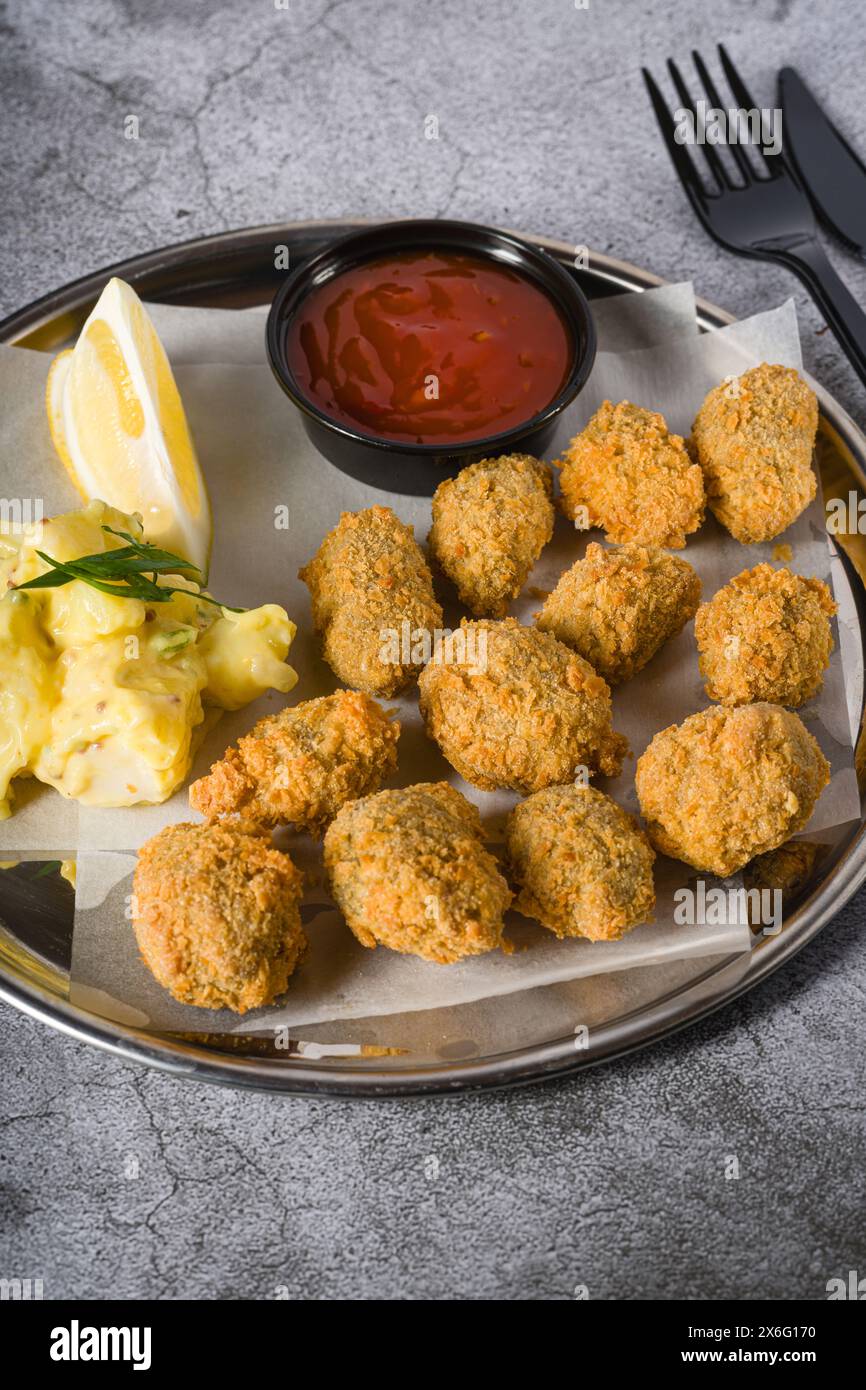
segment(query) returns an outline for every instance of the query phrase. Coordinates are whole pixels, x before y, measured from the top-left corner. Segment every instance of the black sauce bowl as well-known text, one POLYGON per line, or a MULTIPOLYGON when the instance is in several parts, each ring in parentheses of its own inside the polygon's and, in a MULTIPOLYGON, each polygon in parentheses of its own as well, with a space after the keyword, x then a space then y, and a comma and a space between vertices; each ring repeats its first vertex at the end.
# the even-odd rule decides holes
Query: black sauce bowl
POLYGON ((557 417, 578 395, 589 376, 596 353, 596 334, 590 307, 575 279, 548 253, 508 233, 481 225, 449 220, 418 220, 383 223, 339 239, 291 274, 275 296, 266 324, 266 347, 271 368, 282 389, 301 412, 307 433, 316 448, 340 470, 377 488, 412 495, 431 496, 440 482, 477 459, 515 452, 541 454, 550 441, 557 417), (328 416, 305 395, 289 367, 286 347, 288 328, 309 293, 331 278, 366 261, 412 249, 443 250, 477 255, 513 269, 545 291, 559 309, 572 341, 572 361, 566 380, 556 397, 543 410, 510 429, 485 438, 451 444, 417 444, 372 436, 328 416))

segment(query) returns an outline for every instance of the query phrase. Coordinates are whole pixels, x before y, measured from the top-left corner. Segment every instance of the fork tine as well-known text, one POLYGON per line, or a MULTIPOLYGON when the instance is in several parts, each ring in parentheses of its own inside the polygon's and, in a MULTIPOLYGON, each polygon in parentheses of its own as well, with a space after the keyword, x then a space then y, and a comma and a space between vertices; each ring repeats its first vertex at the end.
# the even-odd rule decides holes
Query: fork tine
POLYGON ((740 105, 749 109, 757 106, 729 56, 723 44, 719 43, 718 52, 727 79, 733 93, 740 105))
MULTIPOLYGON (((702 143, 700 148, 706 162, 717 183, 719 190, 732 189, 734 186, 722 161, 713 146, 702 143)), ((696 121, 695 107, 678 67, 672 58, 667 61, 667 67, 683 107, 691 112, 696 121)))
POLYGON ((676 140, 675 133, 676 125, 659 88, 648 69, 643 66, 642 73, 664 141, 681 182, 697 206, 703 209, 707 199, 707 192, 685 147, 676 140))
MULTIPOLYGON (((699 53, 693 49, 692 57, 699 79, 702 84, 712 106, 724 110, 724 104, 708 70, 699 53)), ((729 139, 726 146, 747 185, 756 180, 758 176, 750 161, 743 150, 739 142, 732 144, 729 139)))
MULTIPOLYGON (((759 109, 724 46, 721 42, 718 46, 718 54, 730 88, 741 108, 750 109, 759 109)), ((761 142, 757 147, 766 166, 772 177, 777 177, 783 172, 791 173, 790 168, 783 154, 774 155, 772 162, 765 153, 761 142)))

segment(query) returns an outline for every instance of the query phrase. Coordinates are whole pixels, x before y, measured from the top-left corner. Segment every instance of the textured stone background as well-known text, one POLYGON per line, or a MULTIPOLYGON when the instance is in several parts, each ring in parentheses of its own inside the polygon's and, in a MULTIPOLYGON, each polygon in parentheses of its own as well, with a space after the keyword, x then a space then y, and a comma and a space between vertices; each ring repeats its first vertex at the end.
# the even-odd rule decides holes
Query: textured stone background
MULTIPOLYGON (((828 1277, 866 1266, 863 1224, 865 893, 786 970, 721 1014, 660 1046, 572 1081, 515 1093, 441 1102, 344 1103, 271 1098, 197 1087, 123 1065, 4 1009, 2 1028, 2 1276, 43 1277, 47 1297, 267 1297, 284 1284, 295 1298, 570 1298, 579 1283, 595 1298, 822 1298, 828 1277), (724 1181, 726 1156, 739 1157, 740 1181, 724 1181), (424 1176, 428 1155, 439 1158, 438 1179, 424 1176), (140 1164, 136 1182, 122 1176, 129 1158, 140 1164)), ((631 259, 669 278, 693 277, 698 292, 740 314, 773 305, 797 288, 785 274, 720 254, 692 219, 650 121, 638 66, 726 41, 762 103, 772 104, 774 71, 785 62, 799 66, 861 152, 866 151, 866 116, 850 60, 862 42, 862 9, 852 0, 719 0, 713 4, 595 0, 582 12, 569 0, 390 2, 296 0, 185 0, 22 0, 3 8, 0 83, 3 104, 0 308, 4 313, 75 276, 137 251, 230 227, 288 218, 448 213, 547 233, 631 259), (122 138, 126 115, 140 117, 140 141, 122 138), (439 116, 440 141, 423 138, 424 116, 439 116)), ((798 295, 807 366, 862 420, 864 395, 812 308, 798 295)), ((831 247, 834 260, 861 301, 866 299, 866 269, 831 247)))

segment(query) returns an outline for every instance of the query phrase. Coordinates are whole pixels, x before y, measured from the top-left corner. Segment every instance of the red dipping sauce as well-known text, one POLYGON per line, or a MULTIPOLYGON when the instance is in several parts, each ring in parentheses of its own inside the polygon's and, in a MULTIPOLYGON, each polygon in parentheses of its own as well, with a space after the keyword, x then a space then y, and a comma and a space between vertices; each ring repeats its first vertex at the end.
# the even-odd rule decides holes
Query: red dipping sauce
POLYGON ((430 250, 401 252, 345 270, 310 292, 300 305, 287 331, 287 363, 302 393, 328 417, 361 432, 391 440, 427 444, 445 444, 479 439, 508 430, 537 415, 559 395, 573 363, 574 348, 567 325, 550 296, 531 280, 497 262, 469 254, 430 250))

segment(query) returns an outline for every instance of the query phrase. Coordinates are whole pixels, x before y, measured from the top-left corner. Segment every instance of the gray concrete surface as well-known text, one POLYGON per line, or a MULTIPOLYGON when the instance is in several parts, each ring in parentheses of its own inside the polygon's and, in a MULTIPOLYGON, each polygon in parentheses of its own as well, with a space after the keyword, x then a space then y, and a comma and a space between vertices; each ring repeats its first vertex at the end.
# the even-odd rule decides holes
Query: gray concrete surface
MULTIPOLYGON (((0 1030, 3 1182, 0 1275, 44 1278, 46 1297, 260 1298, 283 1285, 295 1299, 570 1299, 579 1284, 595 1299, 824 1298, 827 1279, 866 1266, 863 1220, 865 894, 861 894, 789 968, 721 1014, 656 1048, 563 1084, 448 1102, 346 1103, 277 1099, 193 1086, 117 1063, 4 1009, 0 1030), (724 1178, 730 1156, 739 1159, 739 1180, 724 1178)), ((5 312, 87 270, 170 241, 276 218, 447 213, 541 231, 632 259, 667 277, 692 277, 699 292, 741 314, 774 304, 797 288, 785 274, 720 254, 692 220, 650 120, 638 66, 726 40, 763 103, 772 103, 774 69, 786 62, 800 66, 861 152, 866 151, 866 116, 851 61, 862 40, 862 9, 852 0, 720 0, 712 5, 616 0, 462 3, 275 0, 68 0, 61 6, 29 0, 3 7, 0 89, 3 103, 0 308, 5 312), (123 121, 137 114, 141 139, 124 140, 123 121), (440 140, 424 139, 424 118, 439 116, 440 140)), ((864 395, 814 310, 798 295, 807 364, 862 422, 864 395)), ((853 291, 866 300, 866 268, 830 249, 853 291)))

